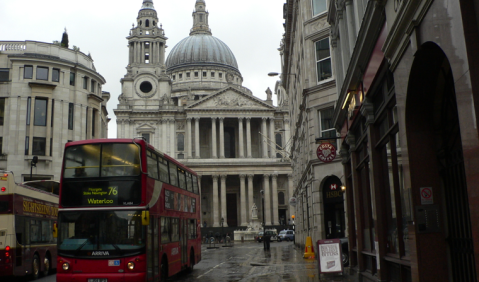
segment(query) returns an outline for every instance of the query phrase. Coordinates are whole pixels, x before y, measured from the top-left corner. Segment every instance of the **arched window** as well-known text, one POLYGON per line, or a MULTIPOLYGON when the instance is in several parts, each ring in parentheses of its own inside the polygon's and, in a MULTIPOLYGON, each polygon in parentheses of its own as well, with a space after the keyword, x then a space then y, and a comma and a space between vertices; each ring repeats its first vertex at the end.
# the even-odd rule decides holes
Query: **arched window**
POLYGON ((177 151, 184 151, 184 134, 180 133, 179 135, 178 133, 177 140, 177 151))
MULTIPOLYGON (((275 135, 276 149, 276 150, 280 150, 281 152, 282 148, 282 134, 279 133, 275 135)), ((276 155, 277 158, 282 158, 282 154, 278 153, 276 155)))
POLYGON ((278 195, 278 204, 281 205, 285 205, 285 197, 283 192, 279 192, 278 195))
POLYGON ((148 18, 145 22, 145 27, 149 27, 149 21, 148 18))

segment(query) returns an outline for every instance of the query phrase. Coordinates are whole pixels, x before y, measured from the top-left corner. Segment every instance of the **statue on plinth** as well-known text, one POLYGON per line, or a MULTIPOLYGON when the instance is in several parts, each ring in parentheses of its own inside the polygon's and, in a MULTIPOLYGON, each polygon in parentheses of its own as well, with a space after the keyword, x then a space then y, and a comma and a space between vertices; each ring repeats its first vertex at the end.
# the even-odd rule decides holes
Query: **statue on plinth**
POLYGON ((253 203, 252 209, 251 213, 252 211, 252 219, 258 219, 258 209, 255 203, 253 203))

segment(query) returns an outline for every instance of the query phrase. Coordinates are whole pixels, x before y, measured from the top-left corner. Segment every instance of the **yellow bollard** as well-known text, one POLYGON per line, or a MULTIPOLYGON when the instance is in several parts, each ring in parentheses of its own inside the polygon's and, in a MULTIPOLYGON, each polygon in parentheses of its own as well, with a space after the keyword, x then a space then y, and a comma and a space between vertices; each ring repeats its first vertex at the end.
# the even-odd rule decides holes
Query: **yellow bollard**
POLYGON ((306 239, 305 249, 304 256, 305 259, 315 259, 315 255, 314 250, 312 244, 312 239, 309 235, 306 239))

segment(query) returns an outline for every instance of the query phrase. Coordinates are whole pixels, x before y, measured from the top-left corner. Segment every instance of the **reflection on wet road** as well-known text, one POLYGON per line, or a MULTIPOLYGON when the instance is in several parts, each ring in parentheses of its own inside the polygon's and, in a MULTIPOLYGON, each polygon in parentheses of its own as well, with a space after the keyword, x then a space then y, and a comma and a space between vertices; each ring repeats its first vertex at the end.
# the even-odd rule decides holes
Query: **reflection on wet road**
POLYGON ((252 242, 246 243, 237 243, 232 247, 220 247, 216 249, 207 249, 205 245, 202 249, 202 261, 195 267, 193 272, 188 274, 182 274, 174 278, 168 280, 171 281, 211 281, 231 282, 235 281, 242 282, 276 282, 283 281, 291 282, 296 281, 300 282, 318 281, 317 260, 304 260, 302 250, 295 249, 293 243, 283 242, 273 242, 269 251, 264 251, 263 244, 252 242))

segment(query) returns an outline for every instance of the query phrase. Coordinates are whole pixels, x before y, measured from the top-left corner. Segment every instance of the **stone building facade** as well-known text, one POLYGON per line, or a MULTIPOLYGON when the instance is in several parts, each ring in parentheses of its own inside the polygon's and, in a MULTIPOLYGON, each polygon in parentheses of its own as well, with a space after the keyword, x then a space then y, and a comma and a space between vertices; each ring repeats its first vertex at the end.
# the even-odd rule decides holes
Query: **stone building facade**
POLYGON ((129 37, 129 62, 126 76, 121 80, 122 88, 118 106, 114 111, 117 118, 118 138, 143 137, 157 149, 175 158, 197 172, 200 176, 202 220, 210 227, 220 227, 222 218, 226 227, 245 227, 250 225, 253 205, 257 207, 262 219, 262 196, 265 202, 264 209, 266 226, 277 226, 287 223, 290 213, 287 202, 292 192, 291 166, 281 147, 290 138, 289 115, 285 104, 273 105, 271 90, 265 101, 254 96, 250 90, 242 86, 243 79, 233 53, 225 43, 213 36, 209 27, 205 1, 196 0, 193 15, 193 26, 188 37, 176 44, 165 59, 166 36, 162 26, 158 24, 158 16, 151 0, 144 0, 137 19, 137 25, 132 28, 129 37))
POLYGON ((57 44, 31 41, 13 42, 0 41, 0 169, 14 171, 16 182, 21 182, 33 179, 47 179, 60 180, 64 144, 69 141, 97 138, 106 138, 108 134, 108 113, 105 106, 111 95, 101 90, 106 81, 95 69, 92 57, 79 51, 62 47, 57 44), (31 167, 31 162, 34 156, 38 156, 38 162, 35 167, 31 167))
POLYGON ((295 208, 295 221, 296 241, 297 245, 304 245, 307 237, 311 237, 313 242, 324 239, 335 238, 344 238, 347 234, 343 194, 341 188, 344 183, 342 167, 336 131, 332 123, 333 112, 337 106, 337 92, 336 85, 337 75, 333 67, 338 55, 332 52, 330 35, 331 29, 327 20, 328 14, 326 0, 301 0, 299 1, 287 1, 284 5, 285 33, 279 50, 281 55, 282 67, 281 79, 276 86, 276 93, 283 93, 286 98, 291 118, 292 136, 289 146, 292 161, 294 194, 297 204, 295 208), (318 158, 318 148, 320 153, 318 158))
POLYGON ((479 253, 479 184, 478 180, 479 160, 478 108, 479 104, 479 29, 478 25, 479 1, 455 0, 413 1, 332 0, 328 3, 333 53, 340 55, 334 64, 337 74, 338 106, 335 110, 333 120, 335 128, 345 137, 340 144, 347 189, 346 193, 351 265, 359 281, 478 281, 479 253))

